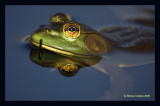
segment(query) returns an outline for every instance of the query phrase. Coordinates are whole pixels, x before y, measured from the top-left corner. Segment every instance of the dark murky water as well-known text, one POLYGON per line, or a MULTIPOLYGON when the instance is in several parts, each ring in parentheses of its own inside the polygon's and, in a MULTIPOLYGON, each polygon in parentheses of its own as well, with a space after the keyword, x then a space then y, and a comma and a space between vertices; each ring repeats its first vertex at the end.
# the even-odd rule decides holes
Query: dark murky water
MULTIPOLYGON (((155 64, 154 60, 155 55, 154 52, 138 52, 138 53, 120 50, 113 50, 115 51, 106 55, 98 62, 91 66, 87 67, 87 66, 80 68, 78 72, 75 76, 71 77, 65 77, 59 73, 56 62, 62 62, 63 60, 70 61, 65 58, 59 57, 55 54, 51 55, 51 56, 55 55, 53 62, 55 67, 42 67, 32 60, 31 56, 33 52, 29 45, 24 45, 22 40, 25 36, 29 35, 41 25, 44 24, 48 24, 50 16, 58 12, 66 13, 71 15, 73 19, 77 21, 85 24, 93 28, 98 30, 101 28, 109 26, 125 26, 130 25, 135 26, 139 26, 136 19, 131 22, 126 21, 127 19, 131 20, 134 16, 143 17, 153 18, 151 14, 155 15, 152 11, 148 11, 140 8, 145 7, 149 8, 154 9, 154 6, 87 6, 53 6, 55 5, 49 6, 24 6, 10 6, 6 6, 5 26, 5 79, 5 99, 9 101, 11 100, 16 101, 26 101, 45 100, 49 101, 60 100, 101 100, 108 101, 112 100, 116 101, 125 100, 155 100, 155 79, 155 64), (131 96, 145 95, 149 95, 151 97, 125 97, 130 95, 131 96), (55 57, 59 58, 56 61, 55 57)), ((153 24, 152 25, 148 23, 146 25, 142 22, 141 26, 145 28, 152 28, 153 24)), ((38 51, 32 56, 34 57, 39 56, 38 51)), ((42 56, 46 55, 42 52, 42 56)), ((49 59, 51 54, 46 54, 49 55, 49 59)))

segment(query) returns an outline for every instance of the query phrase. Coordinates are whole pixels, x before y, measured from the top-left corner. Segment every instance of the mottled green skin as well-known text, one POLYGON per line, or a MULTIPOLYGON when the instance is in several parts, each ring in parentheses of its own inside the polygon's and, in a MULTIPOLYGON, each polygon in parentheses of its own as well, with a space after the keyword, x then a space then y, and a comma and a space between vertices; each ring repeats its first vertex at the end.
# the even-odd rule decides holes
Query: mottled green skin
MULTIPOLYGON (((75 23, 79 24, 80 28, 80 36, 79 36, 76 38, 68 38, 64 35, 63 30, 65 24, 73 22, 72 21, 66 17, 68 19, 64 19, 64 21, 60 20, 52 19, 52 17, 51 17, 49 25, 41 25, 39 29, 32 33, 31 40, 37 43, 39 43, 41 38, 43 40, 43 44, 48 46, 51 47, 61 50, 77 54, 84 55, 94 55, 94 54, 90 52, 86 45, 85 40, 87 36, 93 36, 94 38, 94 35, 99 36, 101 37, 100 33, 99 33, 96 31, 83 24, 77 23, 79 22, 74 22, 75 23), (45 30, 49 29, 48 30, 48 31, 45 30)), ((55 16, 53 16, 54 18, 55 18, 55 16)), ((60 18, 58 17, 56 17, 56 18, 60 18)), ((107 41, 106 44, 107 46, 107 41)), ((103 40, 103 37, 102 38, 103 40)))

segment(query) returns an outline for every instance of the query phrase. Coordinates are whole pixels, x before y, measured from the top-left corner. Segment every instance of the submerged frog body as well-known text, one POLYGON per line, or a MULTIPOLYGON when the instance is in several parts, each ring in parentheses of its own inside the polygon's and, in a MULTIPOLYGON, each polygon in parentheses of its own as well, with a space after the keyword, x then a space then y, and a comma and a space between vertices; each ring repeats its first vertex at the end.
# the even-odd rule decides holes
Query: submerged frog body
POLYGON ((105 39, 109 39, 108 40, 113 47, 115 47, 127 50, 134 51, 153 51, 154 49, 155 35, 155 31, 150 29, 139 28, 135 27, 120 27, 116 26, 118 27, 112 27, 104 28, 100 30, 101 34, 105 35, 105 39))
POLYGON ((41 25, 39 28, 39 29, 32 33, 31 38, 31 43, 36 46, 39 47, 62 54, 66 55, 83 56, 88 56, 104 54, 108 51, 108 44, 106 40, 102 37, 100 33, 83 24, 76 22, 71 21, 71 18, 68 16, 61 13, 56 14, 50 18, 50 25, 41 25))

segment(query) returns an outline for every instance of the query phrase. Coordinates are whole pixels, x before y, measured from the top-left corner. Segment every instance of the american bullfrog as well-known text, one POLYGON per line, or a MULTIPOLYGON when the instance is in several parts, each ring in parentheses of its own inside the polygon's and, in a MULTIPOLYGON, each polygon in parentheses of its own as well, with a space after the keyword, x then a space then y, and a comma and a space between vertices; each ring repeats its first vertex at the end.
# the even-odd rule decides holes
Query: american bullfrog
POLYGON ((41 25, 36 31, 31 34, 30 40, 33 45, 55 52, 65 55, 82 56, 87 56, 98 55, 103 54, 107 52, 109 47, 107 41, 102 37, 100 33, 89 27, 85 25, 71 20, 70 16, 62 13, 58 13, 56 14, 50 18, 50 24, 48 25, 41 25))
POLYGON ((154 50, 154 34, 155 36, 154 30, 139 28, 130 26, 128 27, 117 27, 119 26, 113 27, 108 27, 100 30, 99 32, 81 23, 74 21, 72 21, 70 16, 62 13, 57 13, 50 18, 50 24, 46 25, 42 25, 35 31, 31 34, 32 35, 25 40, 29 41, 34 45, 38 47, 46 49, 60 54, 74 56, 81 56, 79 57, 87 56, 85 57, 90 56, 101 55, 106 54, 109 50, 109 49, 113 47, 117 47, 123 49, 135 51, 149 51, 154 50))

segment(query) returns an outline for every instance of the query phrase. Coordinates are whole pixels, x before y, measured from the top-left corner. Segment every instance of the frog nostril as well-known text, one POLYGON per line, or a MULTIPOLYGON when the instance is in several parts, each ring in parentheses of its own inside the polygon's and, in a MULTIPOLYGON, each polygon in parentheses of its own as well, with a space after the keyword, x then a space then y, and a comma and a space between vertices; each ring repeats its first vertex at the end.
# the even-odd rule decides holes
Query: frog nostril
POLYGON ((51 29, 47 28, 48 29, 44 29, 44 32, 47 33, 51 32, 51 29))

